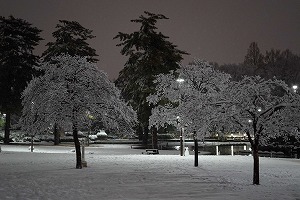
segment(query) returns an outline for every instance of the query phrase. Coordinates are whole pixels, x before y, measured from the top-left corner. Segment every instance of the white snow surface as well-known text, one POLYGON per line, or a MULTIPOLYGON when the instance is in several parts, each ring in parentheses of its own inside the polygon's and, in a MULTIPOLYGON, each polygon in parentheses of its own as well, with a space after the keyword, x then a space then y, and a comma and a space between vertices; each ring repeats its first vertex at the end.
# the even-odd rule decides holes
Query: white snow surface
POLYGON ((0 162, 0 199, 18 199, 22 200, 47 199, 68 199, 72 200, 81 199, 166 199, 178 200, 182 199, 186 200, 191 199, 241 199, 276 199, 295 200, 300 199, 300 159, 260 158, 260 185, 252 185, 252 176, 253 158, 249 156, 199 156, 199 166, 194 168, 194 155, 180 157, 178 151, 165 151, 161 150, 159 155, 144 155, 140 149, 130 149, 130 145, 99 145, 95 147, 86 147, 86 153, 85 157, 88 167, 81 169, 75 169, 75 154, 72 146, 36 146, 33 153, 29 152, 28 146, 1 145, 0 162))

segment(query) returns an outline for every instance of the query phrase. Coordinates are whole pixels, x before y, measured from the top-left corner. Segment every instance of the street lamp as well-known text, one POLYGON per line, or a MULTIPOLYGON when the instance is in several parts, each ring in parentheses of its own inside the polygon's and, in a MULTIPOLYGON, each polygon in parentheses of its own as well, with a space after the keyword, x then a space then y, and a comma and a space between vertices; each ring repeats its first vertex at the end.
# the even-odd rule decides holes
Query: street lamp
POLYGON ((184 149, 183 142, 183 129, 180 124, 180 117, 178 116, 176 117, 177 121, 178 127, 180 131, 180 156, 183 156, 183 151, 184 153, 183 147, 184 149))
POLYGON ((179 77, 176 81, 180 83, 184 82, 184 79, 180 78, 179 77))
MULTIPOLYGON (((33 142, 34 144, 34 139, 33 139, 35 134, 31 133, 31 141, 30 150, 32 153, 34 149, 33 142)), ((31 112, 34 112, 34 102, 32 100, 31 105, 31 112)), ((34 114, 36 113, 32 113, 34 114)))
POLYGON ((88 147, 89 145, 89 136, 91 135, 91 131, 92 121, 94 119, 93 115, 91 115, 90 111, 87 111, 86 114, 87 114, 88 122, 88 129, 87 140, 86 143, 88 147))
POLYGON ((297 92, 298 86, 297 85, 293 85, 292 87, 295 93, 297 92))
MULTIPOLYGON (((180 156, 183 156, 184 152, 184 151, 183 147, 184 148, 183 133, 183 127, 179 126, 180 130, 180 156)), ((179 85, 184 82, 184 79, 183 78, 179 78, 175 80, 179 83, 179 85)), ((181 117, 177 116, 177 121, 180 126, 180 118, 181 117)), ((179 100, 180 102, 180 99, 179 100)))

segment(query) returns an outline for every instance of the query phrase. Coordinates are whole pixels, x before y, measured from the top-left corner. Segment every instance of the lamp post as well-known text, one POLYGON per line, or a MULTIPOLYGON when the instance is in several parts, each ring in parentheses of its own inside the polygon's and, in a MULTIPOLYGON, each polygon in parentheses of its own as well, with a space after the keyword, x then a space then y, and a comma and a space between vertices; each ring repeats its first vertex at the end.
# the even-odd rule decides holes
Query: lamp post
MULTIPOLYGON (((181 127, 180 122, 179 123, 180 118, 181 117, 177 116, 177 121, 179 125, 180 131, 180 156, 183 156, 184 155, 184 151, 183 147, 184 149, 183 133, 183 127, 181 127)), ((183 78, 179 78, 175 80, 179 83, 179 88, 180 90, 180 86, 184 81, 184 79, 183 78)), ((181 96, 179 98, 179 103, 181 99, 181 96)), ((178 94, 182 95, 180 93, 178 94)))
POLYGON ((11 120, 11 115, 8 111, 8 113, 4 114, 4 133, 5 131, 4 136, 4 144, 9 144, 10 140, 9 135, 11 120))
MULTIPOLYGON (((34 149, 33 142, 33 138, 34 136, 32 132, 31 135, 31 141, 30 150, 32 153, 34 149)), ((32 110, 30 111, 34 112, 33 108, 34 110, 34 102, 31 102, 31 108, 32 110)))
POLYGON ((94 119, 93 115, 91 115, 90 111, 87 111, 86 114, 87 114, 88 122, 88 133, 86 138, 87 140, 86 144, 87 144, 88 147, 89 145, 89 136, 91 135, 91 131, 92 121, 94 119))
MULTIPOLYGON (((3 124, 5 128, 6 117, 6 114, 2 114, 1 118, 2 118, 4 123, 3 124)), ((1 151, 1 145, 0 147, 0 153, 1 151)))
POLYGON ((87 167, 87 161, 85 159, 85 141, 83 138, 81 142, 82 142, 82 161, 81 159, 82 163, 82 167, 87 167))
POLYGON ((183 144, 183 129, 180 124, 180 118, 181 117, 177 116, 177 121, 178 127, 180 131, 180 156, 183 156, 184 151, 183 147, 184 149, 183 144))

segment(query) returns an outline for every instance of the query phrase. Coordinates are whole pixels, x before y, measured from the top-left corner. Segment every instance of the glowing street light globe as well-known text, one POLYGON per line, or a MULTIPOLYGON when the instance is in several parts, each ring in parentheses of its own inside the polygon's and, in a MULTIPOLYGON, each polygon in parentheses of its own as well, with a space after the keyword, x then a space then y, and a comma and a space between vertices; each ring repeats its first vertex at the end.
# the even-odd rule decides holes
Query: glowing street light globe
POLYGON ((295 93, 297 91, 298 87, 297 85, 293 85, 292 87, 295 93))
POLYGON ((184 79, 180 78, 179 77, 176 81, 180 83, 184 82, 184 79))

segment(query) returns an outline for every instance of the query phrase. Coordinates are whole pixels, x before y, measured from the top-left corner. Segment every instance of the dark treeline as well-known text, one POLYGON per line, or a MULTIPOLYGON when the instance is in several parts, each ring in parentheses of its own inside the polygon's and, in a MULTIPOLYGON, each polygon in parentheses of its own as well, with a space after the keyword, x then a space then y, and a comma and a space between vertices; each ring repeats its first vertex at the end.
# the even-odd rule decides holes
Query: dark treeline
POLYGON ((238 64, 225 64, 220 66, 216 63, 212 63, 216 68, 227 73, 231 74, 233 80, 241 80, 243 76, 256 76, 258 75, 266 79, 269 79, 275 77, 278 79, 285 81, 288 85, 292 85, 300 83, 300 56, 293 53, 289 49, 282 51, 283 50, 272 49, 265 52, 265 54, 261 53, 257 43, 256 42, 252 42, 249 47, 246 54, 243 62, 238 64))

